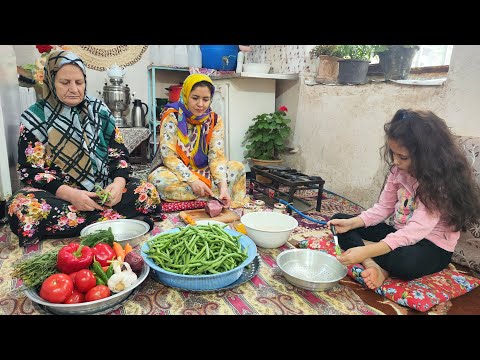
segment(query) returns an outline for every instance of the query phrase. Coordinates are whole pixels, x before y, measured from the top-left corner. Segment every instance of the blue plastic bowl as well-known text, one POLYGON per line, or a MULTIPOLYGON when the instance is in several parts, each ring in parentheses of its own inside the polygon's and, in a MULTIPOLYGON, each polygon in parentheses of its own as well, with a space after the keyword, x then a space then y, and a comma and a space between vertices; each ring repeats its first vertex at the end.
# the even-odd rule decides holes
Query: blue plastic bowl
MULTIPOLYGON (((150 266, 156 279, 161 283, 168 286, 178 288, 189 290, 214 290, 222 288, 236 281, 241 275, 245 266, 251 263, 254 259, 257 253, 257 248, 255 244, 249 237, 231 229, 225 228, 224 230, 231 235, 235 236, 242 235, 239 240, 243 249, 248 248, 248 255, 247 259, 235 268, 219 274, 199 275, 186 275, 173 273, 165 270, 157 265, 152 259, 148 258, 146 252, 149 248, 147 240, 142 246, 141 251, 141 255, 146 263, 150 266)), ((161 234, 181 231, 178 227, 164 232, 161 234)))
POLYGON ((212 69, 227 71, 231 71, 236 69, 237 59, 239 49, 237 45, 199 45, 202 53, 202 67, 212 69))

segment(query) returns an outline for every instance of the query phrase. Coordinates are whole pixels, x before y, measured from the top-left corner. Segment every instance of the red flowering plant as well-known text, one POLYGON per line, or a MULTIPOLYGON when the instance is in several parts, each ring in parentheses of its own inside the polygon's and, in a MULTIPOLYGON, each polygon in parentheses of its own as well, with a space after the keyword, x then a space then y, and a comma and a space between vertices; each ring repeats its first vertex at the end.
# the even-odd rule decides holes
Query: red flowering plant
POLYGON ((53 50, 65 50, 69 49, 65 46, 53 45, 34 45, 40 54, 40 58, 36 59, 34 64, 28 64, 21 66, 26 70, 31 72, 33 78, 37 84, 43 84, 44 74, 44 67, 46 59, 49 53, 53 50))
POLYGON ((280 155, 286 148, 286 142, 292 132, 288 124, 291 122, 287 115, 288 110, 286 106, 282 106, 273 113, 266 113, 258 115, 253 119, 253 123, 248 129, 245 135, 243 142, 247 150, 246 154, 246 158, 265 160, 280 160, 280 155))

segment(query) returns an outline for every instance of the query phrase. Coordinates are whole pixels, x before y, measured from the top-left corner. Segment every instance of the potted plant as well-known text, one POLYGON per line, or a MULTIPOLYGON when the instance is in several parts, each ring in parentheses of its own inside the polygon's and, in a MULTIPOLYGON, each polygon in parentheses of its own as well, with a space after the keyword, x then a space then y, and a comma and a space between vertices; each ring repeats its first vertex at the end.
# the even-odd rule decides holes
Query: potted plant
MULTIPOLYGON (((280 154, 286 150, 286 141, 292 132, 289 126, 291 120, 287 115, 288 108, 282 105, 279 109, 272 113, 263 113, 253 118, 253 123, 246 132, 242 143, 247 149, 245 156, 248 159, 255 165, 259 165, 266 166, 274 164, 278 164, 284 161, 280 158, 280 154)), ((257 174, 257 181, 270 184, 271 180, 257 174)))
POLYGON ((338 75, 339 67, 338 60, 340 60, 341 54, 337 46, 338 45, 316 45, 310 52, 310 58, 313 59, 318 58, 319 60, 316 77, 315 78, 316 82, 321 83, 335 83, 337 79, 338 75))
POLYGON ((283 161, 279 156, 286 148, 286 141, 291 134, 291 130, 288 124, 292 121, 287 115, 288 108, 282 105, 279 109, 272 113, 265 113, 258 115, 253 119, 253 123, 246 132, 242 143, 247 150, 245 156, 246 158, 251 160, 254 165, 266 165, 274 163, 279 163, 283 161))
POLYGON ((362 84, 366 83, 369 63, 372 56, 375 50, 375 45, 337 45, 339 52, 343 59, 339 59, 339 68, 338 83, 343 84, 362 84))
POLYGON ((385 80, 389 80, 391 79, 396 80, 407 79, 409 74, 414 56, 420 47, 417 45, 377 45, 375 48, 375 54, 379 56, 379 63, 383 71, 385 80))

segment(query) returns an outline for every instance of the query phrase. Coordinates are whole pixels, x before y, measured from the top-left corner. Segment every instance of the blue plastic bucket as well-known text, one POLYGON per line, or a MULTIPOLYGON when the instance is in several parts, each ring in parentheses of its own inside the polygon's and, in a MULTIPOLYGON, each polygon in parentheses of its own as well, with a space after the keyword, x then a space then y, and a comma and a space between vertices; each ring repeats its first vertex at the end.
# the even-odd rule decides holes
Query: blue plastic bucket
POLYGON ((202 53, 202 67, 212 69, 228 71, 231 71, 236 69, 238 49, 238 45, 199 45, 202 53))

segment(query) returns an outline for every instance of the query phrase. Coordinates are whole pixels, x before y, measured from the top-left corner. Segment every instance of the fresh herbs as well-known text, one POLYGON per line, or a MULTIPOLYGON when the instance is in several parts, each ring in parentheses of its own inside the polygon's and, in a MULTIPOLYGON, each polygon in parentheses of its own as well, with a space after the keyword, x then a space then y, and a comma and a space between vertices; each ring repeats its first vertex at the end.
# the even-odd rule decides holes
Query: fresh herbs
POLYGON ((32 256, 22 260, 13 265, 12 277, 21 278, 25 285, 30 288, 36 288, 40 286, 46 278, 57 272, 56 263, 57 265, 57 256, 60 248, 57 248, 44 253, 44 254, 32 256))
POLYGON ((100 185, 96 184, 95 187, 96 191, 95 192, 99 197, 99 201, 100 205, 104 205, 105 203, 105 202, 109 201, 111 194, 111 193, 104 190, 100 185))
POLYGON ((107 230, 98 230, 90 234, 81 237, 80 240, 81 238, 80 244, 85 246, 92 247, 93 247, 99 243, 105 243, 113 247, 114 240, 114 236, 110 226, 107 230))

